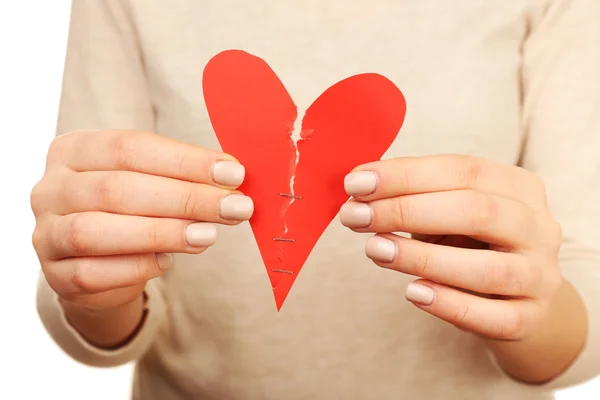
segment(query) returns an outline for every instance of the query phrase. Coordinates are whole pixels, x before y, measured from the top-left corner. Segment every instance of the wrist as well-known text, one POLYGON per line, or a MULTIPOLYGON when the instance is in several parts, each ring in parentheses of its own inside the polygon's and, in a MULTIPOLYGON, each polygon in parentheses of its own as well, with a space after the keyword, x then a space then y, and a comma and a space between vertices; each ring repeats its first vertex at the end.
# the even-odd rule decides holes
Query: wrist
POLYGON ((61 297, 58 297, 58 300, 65 313, 70 315, 75 314, 90 317, 100 317, 114 314, 118 314, 130 309, 135 308, 140 306, 140 304, 144 305, 146 301, 146 296, 144 291, 137 296, 127 302, 106 307, 97 307, 84 304, 80 304, 72 302, 61 297))
POLYGON ((509 375, 528 384, 545 384, 555 379, 567 370, 577 358, 585 346, 588 327, 586 309, 577 292, 571 284, 565 281, 551 304, 549 314, 534 335, 519 341, 505 341, 486 339, 485 342, 488 348, 493 354, 500 367, 509 375))
POLYGON ((124 304, 101 310, 75 304, 61 299, 59 300, 63 309, 66 320, 84 339, 92 345, 104 349, 114 349, 126 345, 137 333, 143 324, 145 317, 145 294, 141 294, 133 300, 124 304))

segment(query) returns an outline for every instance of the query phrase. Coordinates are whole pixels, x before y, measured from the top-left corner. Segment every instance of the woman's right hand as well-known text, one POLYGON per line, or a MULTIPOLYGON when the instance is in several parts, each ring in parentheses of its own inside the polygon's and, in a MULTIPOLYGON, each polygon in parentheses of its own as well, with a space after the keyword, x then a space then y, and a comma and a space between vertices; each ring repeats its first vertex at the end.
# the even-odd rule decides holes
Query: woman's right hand
POLYGON ((36 220, 33 243, 48 283, 68 307, 96 312, 114 309, 140 299, 147 281, 163 274, 172 264, 170 253, 201 253, 216 240, 216 223, 230 225, 249 219, 253 211, 253 201, 235 190, 244 180, 244 168, 231 156, 217 151, 179 142, 151 133, 136 131, 80 131, 57 137, 50 146, 44 175, 31 192, 31 204, 36 220))

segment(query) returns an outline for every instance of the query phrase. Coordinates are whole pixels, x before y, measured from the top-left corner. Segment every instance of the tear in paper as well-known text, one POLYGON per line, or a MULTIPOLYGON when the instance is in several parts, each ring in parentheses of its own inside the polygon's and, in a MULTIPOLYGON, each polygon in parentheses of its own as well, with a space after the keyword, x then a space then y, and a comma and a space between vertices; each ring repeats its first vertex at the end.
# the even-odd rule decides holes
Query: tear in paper
POLYGON ((285 214, 288 208, 293 204, 296 199, 295 186, 295 178, 296 170, 300 157, 300 152, 298 146, 298 142, 302 139, 300 133, 301 129, 301 125, 303 118, 296 118, 293 125, 293 129, 290 134, 290 138, 292 142, 293 146, 293 160, 290 172, 289 189, 290 199, 288 203, 285 207, 283 211, 284 227, 284 234, 287 234, 288 230, 286 221, 285 220, 285 214))

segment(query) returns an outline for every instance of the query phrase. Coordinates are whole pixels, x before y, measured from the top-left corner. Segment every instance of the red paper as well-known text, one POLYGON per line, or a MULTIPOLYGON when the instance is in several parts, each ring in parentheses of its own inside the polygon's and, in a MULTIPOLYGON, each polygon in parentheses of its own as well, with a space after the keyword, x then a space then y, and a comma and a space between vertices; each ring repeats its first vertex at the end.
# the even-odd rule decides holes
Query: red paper
POLYGON ((381 75, 370 73, 356 75, 341 81, 326 90, 308 109, 302 122, 301 138, 298 142, 299 159, 296 166, 296 148, 291 137, 298 111, 284 86, 266 62, 259 58, 239 50, 229 50, 219 54, 209 61, 204 71, 203 82, 204 96, 211 122, 224 152, 234 155, 246 167, 246 179, 239 189, 254 200, 255 211, 250 223, 271 282, 277 307, 280 309, 301 269, 320 236, 348 199, 343 184, 345 175, 358 165, 380 159, 394 140, 404 121, 406 106, 402 93, 391 81, 381 75), (294 199, 280 195, 292 193, 303 198, 294 199), (294 240, 293 242, 273 240, 275 238, 294 240), (293 189, 289 184, 293 175, 293 189))

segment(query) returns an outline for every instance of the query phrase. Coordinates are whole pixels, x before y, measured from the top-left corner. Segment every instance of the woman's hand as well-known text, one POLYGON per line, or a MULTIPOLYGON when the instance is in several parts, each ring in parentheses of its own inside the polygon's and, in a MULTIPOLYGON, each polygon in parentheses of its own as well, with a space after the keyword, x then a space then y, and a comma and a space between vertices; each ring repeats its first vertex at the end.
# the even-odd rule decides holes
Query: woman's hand
POLYGON ((551 302, 561 286, 561 275, 556 260, 561 241, 561 229, 548 210, 544 186, 540 178, 525 169, 467 156, 445 155, 413 158, 401 158, 367 164, 359 167, 346 177, 345 188, 354 200, 344 205, 340 214, 342 224, 356 231, 381 233, 368 240, 366 254, 379 266, 422 277, 407 288, 406 298, 420 308, 461 328, 491 339, 510 341, 526 339, 538 331, 549 313, 551 302), (405 232, 413 234, 411 240, 388 232, 405 232))
POLYGON ((151 133, 135 131, 86 131, 72 133, 56 138, 49 149, 45 174, 32 191, 31 202, 36 219, 33 243, 48 282, 69 310, 78 309, 97 313, 115 309, 139 300, 147 281, 163 274, 173 263, 168 253, 201 253, 216 240, 216 223, 231 225, 250 218, 254 208, 251 199, 234 190, 244 180, 244 168, 232 157, 220 152, 178 142, 151 133))

